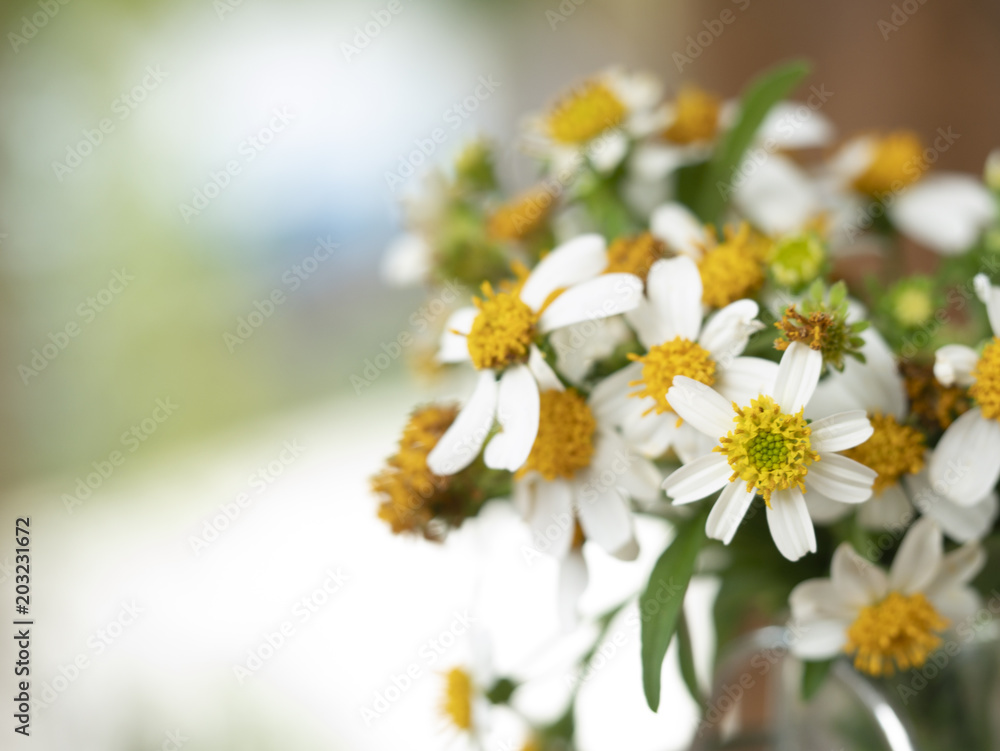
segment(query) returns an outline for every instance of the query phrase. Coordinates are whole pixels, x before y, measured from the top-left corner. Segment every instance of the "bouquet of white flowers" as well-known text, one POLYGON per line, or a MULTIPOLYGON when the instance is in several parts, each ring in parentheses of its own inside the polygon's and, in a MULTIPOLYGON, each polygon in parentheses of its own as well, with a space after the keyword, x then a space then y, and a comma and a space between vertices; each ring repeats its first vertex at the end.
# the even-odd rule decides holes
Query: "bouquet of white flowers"
MULTIPOLYGON (((972 621, 994 583, 984 569, 997 515, 1000 468, 1000 317, 998 197, 1000 165, 989 159, 984 180, 932 168, 952 136, 942 129, 926 144, 914 133, 865 134, 834 146, 834 128, 822 112, 830 92, 813 85, 800 101, 787 100, 808 72, 798 61, 760 76, 734 101, 688 86, 666 100, 655 77, 611 68, 584 81, 524 123, 522 146, 540 164, 538 182, 511 198, 499 186, 493 146, 483 139, 467 145, 450 170, 428 180, 426 198, 408 205, 409 230, 386 253, 384 271, 391 282, 468 289, 468 304, 453 309, 425 366, 475 369, 475 388, 459 403, 423 405, 412 413, 396 452, 371 482, 391 531, 440 540, 494 499, 512 504, 562 567, 555 607, 571 626, 588 576, 581 548, 591 544, 622 560, 637 557, 634 514, 666 518, 674 532, 639 600, 644 691, 651 709, 659 708, 661 663, 675 638, 687 686, 702 705, 681 603, 693 573, 714 573, 721 582, 714 609, 720 649, 746 628, 748 616, 790 626, 789 649, 806 663, 805 692, 814 692, 839 654, 861 673, 880 679, 922 667, 941 648, 946 633, 972 621), (940 254, 931 275, 906 275, 901 252, 914 242, 940 254), (866 277, 851 267, 861 252, 877 260, 866 277)), ((447 674, 444 713, 457 728, 475 735, 491 706, 508 703, 518 681, 458 666, 447 674)), ((526 729, 527 748, 565 748, 573 743, 573 702, 560 722, 526 729)))

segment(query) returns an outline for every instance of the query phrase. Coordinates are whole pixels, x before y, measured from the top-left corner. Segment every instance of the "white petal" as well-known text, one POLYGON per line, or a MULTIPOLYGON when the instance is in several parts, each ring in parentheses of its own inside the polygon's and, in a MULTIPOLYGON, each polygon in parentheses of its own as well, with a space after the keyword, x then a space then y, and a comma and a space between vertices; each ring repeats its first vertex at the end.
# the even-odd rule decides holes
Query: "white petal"
POLYGON ((523 285, 520 296, 523 301, 534 310, 538 310, 551 293, 561 288, 566 288, 597 276, 603 271, 607 264, 606 251, 606 242, 602 236, 597 234, 586 234, 575 238, 559 246, 539 261, 523 285))
POLYGON ((987 554, 978 543, 966 544, 944 556, 939 570, 932 582, 925 589, 927 596, 932 598, 953 589, 959 589, 970 583, 984 567, 987 561, 987 554))
POLYGON ((977 352, 969 347, 957 344, 949 344, 941 347, 935 352, 934 376, 940 383, 946 386, 956 385, 963 387, 969 387, 975 380, 972 373, 980 358, 977 352))
POLYGON ((634 331, 641 344, 648 349, 654 346, 661 344, 668 339, 663 321, 657 309, 645 296, 640 301, 637 307, 625 313, 625 319, 634 331))
POLYGON ((980 300, 987 306, 988 316, 994 336, 1000 337, 1000 286, 991 285, 988 278, 985 274, 977 274, 974 279, 974 287, 980 300))
POLYGON ((659 498, 663 479, 662 474, 655 464, 644 458, 633 455, 627 455, 628 471, 619 477, 620 486, 635 500, 650 503, 659 498))
POLYGON ((761 143, 772 142, 772 150, 819 148, 829 144, 834 136, 834 128, 830 121, 820 111, 800 102, 782 101, 776 103, 768 113, 756 134, 756 140, 761 143))
POLYGON ((591 163, 598 172, 606 174, 612 172, 622 161, 628 152, 629 140, 627 135, 621 128, 604 132, 589 143, 586 150, 591 163))
POLYGON ((771 497, 771 504, 766 510, 769 527, 775 543, 780 553, 789 560, 796 561, 807 553, 816 551, 816 543, 815 530, 802 493, 797 489, 775 491, 771 497))
POLYGON ((996 492, 992 490, 980 500, 971 505, 960 505, 937 493, 931 485, 926 470, 916 475, 906 475, 903 480, 915 506, 926 516, 933 518, 939 525, 946 536, 961 543, 985 537, 992 528, 998 514, 998 497, 996 492))
POLYGON ((693 428, 690 424, 685 422, 676 431, 672 440, 671 445, 678 458, 685 464, 689 463, 712 452, 714 447, 718 444, 718 439, 712 438, 693 428))
POLYGON ((586 562, 581 550, 573 550, 560 562, 558 592, 558 606, 560 625, 564 631, 574 630, 579 623, 578 603, 587 586, 589 578, 586 562))
POLYGON ((847 503, 859 503, 871 498, 872 486, 877 476, 877 472, 856 461, 835 453, 820 452, 820 459, 809 467, 805 480, 807 489, 814 489, 835 500, 847 503))
POLYGON ((756 399, 762 394, 769 393, 773 388, 778 370, 777 363, 754 357, 737 357, 724 366, 720 365, 714 387, 724 398, 742 405, 749 404, 752 399, 756 399))
POLYGON ((831 564, 831 580, 840 598, 847 607, 858 609, 870 605, 882 599, 888 592, 888 578, 883 570, 858 554, 849 543, 840 543, 834 554, 831 564))
POLYGON ((603 379, 596 384, 591 392, 588 402, 598 419, 619 420, 626 406, 636 401, 635 397, 631 399, 627 394, 634 389, 629 387, 629 383, 641 378, 643 364, 637 362, 633 362, 603 379))
POLYGON ((1000 423, 983 417, 979 408, 973 408, 961 416, 947 428, 936 448, 929 465, 929 477, 934 488, 951 500, 961 505, 972 505, 984 496, 995 486, 1000 475, 1000 423))
POLYGON ((943 559, 943 542, 941 530, 933 520, 927 517, 922 517, 910 528, 901 543, 891 567, 889 576, 890 588, 909 594, 921 591, 931 583, 938 573, 943 559))
POLYGON ((791 651, 802 660, 821 660, 834 657, 842 651, 847 639, 846 635, 849 625, 846 621, 830 620, 812 621, 808 623, 795 623, 788 625, 794 638, 790 640, 791 651))
POLYGON ((469 400, 463 407, 452 424, 427 456, 427 465, 432 472, 439 475, 449 475, 457 473, 469 465, 477 456, 493 425, 496 409, 498 388, 495 375, 492 371, 486 370, 481 372, 475 389, 469 400))
POLYGON ((536 346, 532 345, 530 348, 528 366, 538 385, 538 391, 563 391, 564 387, 562 383, 551 367, 547 363, 544 356, 536 346))
POLYGON ((699 382, 684 376, 675 376, 673 383, 667 394, 667 401, 679 416, 697 430, 715 439, 726 436, 733 426, 735 413, 731 403, 711 388, 699 382))
POLYGON ((858 510, 858 523, 865 528, 879 531, 904 529, 913 519, 915 515, 909 497, 898 484, 887 487, 879 494, 874 496, 867 502, 861 505, 858 510))
POLYGON ((890 216, 899 230, 924 245, 945 255, 955 255, 967 250, 976 242, 982 230, 992 222, 996 215, 995 199, 990 191, 978 180, 966 175, 938 173, 927 177, 908 188, 889 209, 890 216))
POLYGON ((719 540, 728 545, 732 540, 756 494, 752 490, 748 492, 743 482, 732 482, 725 487, 713 507, 706 522, 706 530, 708 537, 719 540))
POLYGON ((875 137, 866 135, 852 138, 839 148, 828 165, 832 172, 843 182, 850 182, 866 170, 873 160, 877 146, 877 141, 875 137))
POLYGON ((764 325, 756 320, 759 310, 757 303, 751 300, 743 299, 734 302, 723 308, 710 317, 698 339, 698 343, 711 354, 718 364, 727 364, 743 352, 751 334, 761 329, 764 325))
POLYGON ((584 497, 578 494, 578 510, 580 522, 586 538, 596 543, 611 555, 628 558, 635 549, 631 514, 624 500, 615 488, 605 488, 594 495, 588 494, 584 497))
POLYGON ((702 310, 702 284, 700 274, 696 265, 689 257, 681 256, 675 258, 658 260, 651 267, 646 284, 647 294, 659 316, 663 337, 657 344, 673 339, 679 336, 692 341, 696 340, 701 326, 702 310))
POLYGON ((650 219, 650 230, 653 235, 664 241, 670 250, 695 258, 699 258, 702 252, 702 248, 707 240, 706 234, 702 224, 692 212, 682 205, 677 203, 669 203, 656 209, 650 219))
POLYGON ((931 602, 941 615, 948 619, 952 624, 959 623, 975 615, 982 606, 982 599, 976 590, 970 587, 965 587, 945 591, 931 598, 931 602))
POLYGON ((643 283, 636 275, 621 273, 613 273, 600 276, 573 286, 558 296, 545 310, 540 316, 538 327, 542 333, 548 333, 554 329, 588 320, 596 320, 623 313, 636 307, 642 298, 643 283))
MULTIPOLYGON (((644 456, 651 458, 657 458, 664 454, 671 446, 678 432, 677 421, 677 416, 671 412, 659 414, 653 412, 646 414, 639 414, 637 409, 622 426, 622 432, 625 439, 634 449, 644 456)), ((646 397, 640 400, 632 400, 645 409, 652 404, 646 404, 652 401, 646 397)))
POLYGON ((426 241, 419 235, 404 233, 392 241, 383 257, 380 270, 382 278, 387 284, 397 287, 406 287, 420 284, 426 280, 431 268, 431 250, 426 241))
POLYGON ((797 413, 810 399, 818 384, 823 362, 821 353, 799 342, 793 342, 785 351, 780 361, 773 394, 775 400, 785 413, 797 413))
POLYGON ((853 509, 851 504, 847 504, 834 500, 814 489, 810 489, 805 495, 806 503, 811 517, 816 524, 825 525, 831 524, 841 519, 851 513, 853 509))
POLYGON ((738 211, 766 235, 778 235, 798 231, 812 218, 819 214, 822 207, 818 190, 807 174, 791 160, 778 154, 770 154, 762 157, 748 156, 742 163, 738 178, 733 183, 732 201, 738 211))
POLYGON ((862 410, 853 410, 836 414, 810 423, 811 434, 810 441, 813 449, 822 452, 831 452, 840 451, 860 445, 869 439, 874 431, 866 413, 862 410))
POLYGON ((683 150, 670 145, 647 142, 637 146, 629 160, 630 172, 644 180, 653 181, 662 180, 687 162, 683 150))
POLYGON ((471 330, 474 321, 479 312, 478 308, 469 306, 456 310, 449 317, 441 335, 438 361, 446 363, 469 361, 470 357, 468 348, 467 335, 471 330))
POLYGON ((825 618, 840 618, 846 616, 840 596, 829 578, 814 578, 802 582, 795 586, 789 596, 789 604, 791 609, 792 617, 795 621, 808 621, 825 618))
POLYGON ((732 472, 726 458, 717 453, 711 453, 679 468, 666 478, 663 483, 663 488, 676 504, 680 504, 692 502, 705 497, 727 485, 732 472))
POLYGON ((569 549, 574 535, 574 521, 572 501, 572 489, 570 483, 561 479, 550 481, 540 480, 534 484, 535 498, 535 505, 530 521, 536 544, 540 548, 548 544, 544 551, 559 559, 565 556, 569 549))
POLYGON ((528 365, 518 365, 505 371, 499 381, 497 409, 497 419, 503 429, 491 439, 484 453, 484 464, 493 469, 504 469, 513 472, 519 469, 527 459, 538 431, 540 404, 538 385, 528 365))

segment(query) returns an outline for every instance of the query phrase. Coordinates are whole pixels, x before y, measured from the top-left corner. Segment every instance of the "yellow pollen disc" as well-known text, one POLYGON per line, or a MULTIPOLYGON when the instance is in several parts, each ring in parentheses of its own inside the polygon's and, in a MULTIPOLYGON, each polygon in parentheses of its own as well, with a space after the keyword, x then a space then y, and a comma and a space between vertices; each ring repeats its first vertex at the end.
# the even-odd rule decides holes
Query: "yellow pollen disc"
POLYGON ((788 306, 781 320, 774 324, 782 333, 775 343, 776 350, 785 351, 792 342, 799 342, 807 345, 814 350, 821 351, 834 320, 830 314, 818 311, 806 316, 797 311, 794 306, 788 306))
POLYGON ((643 364, 642 379, 629 382, 629 386, 640 386, 641 390, 629 393, 630 397, 652 397, 656 402, 655 408, 651 407, 646 413, 655 410, 659 414, 672 411, 666 397, 667 391, 671 388, 675 376, 686 376, 709 386, 713 385, 715 380, 716 364, 709 353, 698 344, 682 337, 678 337, 663 344, 652 346, 644 357, 629 353, 629 359, 643 364))
POLYGON ((484 298, 472 300, 479 310, 467 338, 468 351, 475 367, 479 369, 500 368, 516 363, 524 362, 528 359, 530 346, 535 334, 537 316, 531 308, 520 299, 517 291, 495 293, 489 283, 484 283, 482 289, 484 298))
POLYGON ((899 424, 894 416, 876 413, 869 418, 875 433, 865 442, 842 453, 846 456, 861 463, 878 473, 872 489, 876 495, 897 483, 902 475, 919 473, 924 467, 925 438, 923 434, 914 427, 899 424))
POLYGON ((388 459, 385 467, 371 479, 371 488, 382 500, 377 515, 389 524, 395 534, 420 530, 426 532, 426 525, 439 513, 453 516, 459 513, 465 498, 452 492, 450 478, 434 475, 427 466, 426 457, 457 416, 458 408, 453 406, 430 406, 415 410, 403 432, 397 453, 388 459))
POLYGON ((726 239, 714 248, 708 249, 698 263, 703 285, 703 302, 711 307, 721 308, 735 301, 749 296, 763 285, 765 278, 763 259, 769 254, 770 244, 766 239, 752 234, 748 224, 743 223, 736 232, 726 227, 726 239))
POLYGON ((500 206, 490 217, 487 224, 487 232, 491 238, 499 240, 519 240, 531 234, 543 224, 552 209, 554 198, 551 192, 540 187, 525 192, 500 206))
POLYGON ((719 114, 722 102, 720 98, 696 87, 685 87, 678 93, 674 104, 676 109, 674 121, 664 132, 664 137, 672 142, 684 145, 713 139, 717 133, 719 114))
POLYGON ((638 276, 645 282, 652 264, 667 255, 667 249, 665 244, 648 232, 632 237, 620 237, 613 241, 607 250, 608 264, 603 273, 630 273, 638 276))
POLYGON ((548 115, 547 124, 550 136, 556 141, 566 144, 579 144, 587 142, 607 130, 619 126, 624 120, 627 113, 625 106, 607 84, 590 80, 568 94, 559 101, 548 115))
POLYGON ((572 388, 564 391, 545 391, 540 394, 540 411, 538 432, 526 463, 517 473, 518 478, 533 469, 550 481, 560 477, 569 479, 579 470, 589 466, 593 452, 593 438, 596 428, 596 421, 584 398, 572 388))
POLYGON ((941 645, 942 641, 938 634, 947 629, 948 623, 921 593, 906 595, 893 591, 879 603, 862 608, 857 618, 847 631, 847 642, 843 650, 854 657, 854 665, 858 670, 873 676, 892 675, 895 671, 922 667, 929 655, 941 645))
POLYGON ((991 343, 986 346, 972 374, 975 380, 969 391, 970 395, 975 399, 982 412, 983 416, 989 419, 1000 420, 1000 338, 994 337, 991 343))
POLYGON ((466 731, 472 727, 472 706, 473 684, 470 675, 460 668, 455 667, 445 674, 445 691, 441 708, 444 715, 454 726, 461 730, 466 731))
POLYGON ((903 131, 890 134, 879 140, 875 147, 873 158, 864 171, 854 179, 854 186, 856 190, 874 197, 901 190, 919 179, 927 167, 923 157, 923 150, 919 137, 912 132, 903 131))
POLYGON ((802 409, 795 415, 783 413, 771 397, 762 395, 747 407, 740 407, 734 403, 736 428, 728 433, 713 450, 725 455, 733 472, 730 481, 743 480, 749 492, 755 488, 770 506, 770 495, 777 490, 786 490, 793 487, 805 490, 803 481, 811 464, 819 459, 819 455, 811 449, 811 430, 804 419, 802 409))

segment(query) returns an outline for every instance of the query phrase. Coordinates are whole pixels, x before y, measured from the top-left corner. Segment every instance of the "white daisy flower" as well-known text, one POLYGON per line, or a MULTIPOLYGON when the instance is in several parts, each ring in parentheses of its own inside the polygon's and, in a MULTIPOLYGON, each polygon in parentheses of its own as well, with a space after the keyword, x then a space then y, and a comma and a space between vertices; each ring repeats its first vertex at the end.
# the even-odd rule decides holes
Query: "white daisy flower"
MULTIPOLYGON (((657 498, 662 477, 653 463, 633 453, 604 415, 602 399, 607 390, 597 388, 587 400, 574 389, 565 389, 546 364, 540 363, 539 378, 541 408, 538 430, 529 457, 515 477, 513 499, 516 506, 531 526, 536 537, 549 543, 548 552, 562 560, 586 540, 592 541, 611 555, 631 561, 638 553, 628 499, 651 502, 657 498), (582 539, 574 541, 577 519, 582 539)), ((578 571, 564 571, 563 576, 578 582, 582 580, 578 571)), ((577 587, 568 587, 569 593, 582 591, 577 587)))
POLYGON ((484 632, 474 631, 469 643, 469 659, 466 664, 454 666, 441 674, 443 683, 441 695, 440 710, 450 732, 460 733, 469 741, 471 748, 479 749, 490 728, 490 702, 486 696, 497 680, 492 661, 492 645, 484 632))
POLYGON ((683 461, 689 461, 711 450, 713 444, 688 423, 681 423, 666 398, 675 376, 687 376, 717 389, 727 400, 745 404, 775 381, 778 365, 767 360, 740 356, 752 333, 764 327, 757 321, 758 307, 754 301, 745 299, 730 304, 703 321, 702 283, 698 268, 689 257, 680 257, 655 262, 647 278, 646 295, 637 307, 625 315, 647 352, 641 356, 631 356, 634 362, 606 379, 594 389, 594 395, 602 401, 602 414, 620 427, 626 440, 645 456, 656 458, 673 446, 683 461))
POLYGON ((483 459, 488 467, 515 471, 526 461, 538 430, 539 408, 538 376, 545 362, 535 343, 538 338, 560 328, 583 321, 608 317, 631 310, 639 303, 643 282, 632 274, 600 274, 606 264, 604 239, 597 235, 584 235, 565 243, 543 258, 516 291, 495 293, 488 284, 484 285, 485 298, 452 313, 443 335, 438 358, 443 362, 470 361, 481 373, 474 392, 453 423, 428 456, 428 467, 437 475, 452 475, 469 465, 479 453, 497 419, 503 429, 488 442, 483 459))
POLYGON ((584 82, 565 95, 546 113, 534 116, 528 120, 525 138, 527 150, 550 162, 550 171, 555 174, 574 174, 586 158, 597 171, 604 173, 614 170, 626 156, 632 141, 653 131, 658 121, 655 112, 661 93, 660 82, 650 74, 639 72, 627 72, 619 68, 610 68, 584 82))
POLYGON ((1000 287, 991 286, 987 277, 979 273, 973 282, 978 296, 985 303, 994 336, 980 354, 968 347, 956 344, 946 345, 936 351, 934 375, 943 385, 967 387, 977 405, 962 415, 947 428, 937 446, 929 468, 930 480, 946 497, 963 506, 973 505, 995 487, 1000 476, 1000 287))
MULTIPOLYGON (((843 372, 832 371, 819 385, 805 413, 807 418, 815 420, 837 411, 859 409, 865 410, 872 424, 874 434, 862 444, 843 453, 877 472, 872 498, 857 508, 857 520, 864 527, 876 530, 891 530, 903 528, 913 519, 915 506, 920 512, 933 518, 948 536, 961 543, 980 538, 991 528, 998 511, 998 495, 991 491, 971 505, 960 505, 948 499, 936 490, 925 468, 932 460, 932 452, 927 450, 923 434, 916 428, 906 424, 909 408, 904 382, 898 371, 892 351, 874 328, 870 327, 863 332, 865 364, 848 357, 843 372)), ((829 498, 820 492, 813 492, 805 496, 812 518, 819 523, 830 523, 851 512, 852 506, 829 498)))
POLYGON ((890 675, 895 672, 920 667, 942 643, 941 634, 952 624, 973 614, 979 606, 979 596, 968 584, 984 565, 987 556, 977 544, 972 542, 944 556, 941 531, 933 520, 923 517, 913 525, 904 538, 888 573, 860 556, 848 543, 842 543, 833 556, 830 578, 811 579, 801 583, 791 593, 793 653, 806 660, 824 660, 843 653, 853 656, 856 669, 874 676, 890 675))
POLYGON ((768 523, 778 550, 789 560, 797 560, 808 552, 816 552, 815 532, 803 494, 814 490, 841 502, 860 503, 870 498, 876 472, 837 453, 862 443, 872 435, 872 427, 865 413, 859 410, 838 413, 809 424, 802 413, 815 391, 823 365, 821 353, 795 341, 784 351, 773 385, 755 398, 734 404, 703 382, 677 375, 666 399, 676 413, 696 429, 715 440, 713 452, 684 465, 665 480, 663 486, 676 505, 695 501, 722 490, 708 518, 706 528, 709 537, 730 543, 757 492, 765 498, 768 523))
POLYGON ((858 230, 858 218, 870 214, 865 208, 873 198, 884 202, 887 215, 901 233, 944 256, 963 253, 976 242, 981 232, 997 218, 997 207, 994 197, 978 178, 958 173, 938 172, 926 176, 928 168, 921 142, 914 133, 896 132, 883 137, 867 135, 854 138, 844 144, 831 161, 829 180, 844 195, 853 196, 845 203, 842 199, 836 213, 858 230))

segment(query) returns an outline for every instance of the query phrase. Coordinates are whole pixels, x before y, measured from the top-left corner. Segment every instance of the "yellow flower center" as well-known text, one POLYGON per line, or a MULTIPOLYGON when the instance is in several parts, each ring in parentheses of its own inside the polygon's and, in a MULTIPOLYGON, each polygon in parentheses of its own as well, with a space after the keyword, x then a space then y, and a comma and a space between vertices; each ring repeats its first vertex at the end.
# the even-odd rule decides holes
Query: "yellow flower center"
POLYGON ((727 226, 725 241, 706 251, 698 263, 703 285, 703 302, 711 307, 721 308, 735 301, 749 296, 763 285, 765 279, 763 261, 769 251, 770 245, 765 239, 752 234, 748 224, 744 223, 734 232, 727 226))
POLYGON ((427 456, 457 416, 457 406, 425 406, 415 411, 403 431, 397 453, 388 459, 385 467, 371 479, 371 488, 382 500, 377 515, 390 525, 393 533, 420 531, 430 538, 437 537, 427 524, 436 517, 445 517, 452 523, 461 523, 465 501, 464 494, 453 492, 450 478, 435 475, 427 467, 427 456))
POLYGON ((645 282, 651 267, 655 262, 667 255, 667 249, 665 244, 647 231, 639 235, 631 237, 622 237, 615 239, 607 249, 608 265, 603 273, 630 273, 639 277, 645 282))
POLYGON ((545 391, 540 394, 540 410, 538 431, 529 456, 524 466, 517 473, 518 477, 534 470, 550 481, 560 477, 569 479, 579 470, 589 466, 593 452, 593 438, 596 428, 596 421, 584 398, 572 388, 564 391, 545 391))
POLYGON ((815 234, 806 233, 784 239, 775 245, 769 255, 769 268, 774 278, 779 284, 790 287, 795 287, 810 282, 821 273, 826 254, 822 243, 815 234))
POLYGON ((845 456, 861 463, 878 473, 872 489, 876 495, 897 483, 902 475, 919 473, 924 465, 925 438, 921 432, 913 427, 899 424, 894 416, 876 413, 869 418, 874 431, 871 437, 860 445, 843 452, 845 456))
POLYGON ((607 130, 619 126, 624 120, 627 113, 625 106, 611 89, 605 84, 598 81, 588 81, 561 99, 549 114, 547 122, 549 133, 554 140, 566 144, 579 144, 587 142, 607 130))
POLYGON ((482 288, 484 299, 474 298, 473 302, 479 310, 467 338, 468 351, 475 367, 481 369, 505 367, 515 363, 524 362, 528 359, 530 346, 535 334, 537 316, 533 310, 520 299, 517 291, 495 293, 487 281, 482 288))
POLYGON ((682 88, 675 100, 675 117, 673 122, 664 132, 664 138, 679 144, 689 144, 713 139, 717 132, 720 108, 722 103, 720 98, 696 87, 688 87, 682 88))
POLYGON ((520 240, 531 234, 543 225, 554 204, 554 197, 550 191, 542 187, 536 187, 499 206, 489 219, 487 225, 487 231, 490 237, 499 240, 520 240))
POLYGON ((905 670, 922 666, 929 655, 941 645, 942 641, 938 634, 947 628, 949 622, 939 614, 923 594, 918 593, 908 596, 893 590, 880 603, 862 608, 857 618, 847 631, 847 642, 843 650, 853 656, 856 669, 874 676, 891 675, 897 670, 905 670))
POLYGON ((643 364, 641 379, 629 382, 629 386, 640 386, 641 390, 629 393, 630 397, 651 397, 657 403, 645 413, 655 410, 659 414, 672 411, 666 397, 667 391, 671 388, 675 376, 685 376, 710 386, 715 382, 716 364, 709 353, 698 344, 682 337, 677 337, 670 341, 651 347, 644 357, 632 353, 628 355, 629 359, 643 364))
POLYGON ((456 728, 466 731, 472 727, 472 699, 474 688, 471 678, 468 673, 460 668, 455 667, 445 674, 445 690, 441 708, 444 715, 456 728))
POLYGON ((796 487, 804 491, 803 481, 811 464, 819 459, 819 455, 811 449, 811 430, 804 419, 802 409, 796 414, 784 414, 771 397, 762 394, 747 407, 739 407, 734 403, 736 428, 728 433, 713 450, 725 455, 734 473, 729 481, 745 480, 748 492, 756 488, 770 506, 771 493, 796 487))
POLYGON ((994 337, 991 343, 986 346, 972 374, 975 381, 969 389, 970 395, 975 399, 983 414, 988 419, 1000 420, 1000 338, 994 337))
POLYGON ((892 133, 877 142, 872 159, 864 171, 854 179, 854 187, 858 191, 874 197, 880 197, 887 193, 897 192, 918 180, 927 168, 923 155, 923 150, 919 137, 912 132, 901 131, 892 133))

